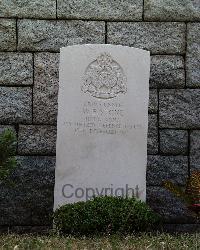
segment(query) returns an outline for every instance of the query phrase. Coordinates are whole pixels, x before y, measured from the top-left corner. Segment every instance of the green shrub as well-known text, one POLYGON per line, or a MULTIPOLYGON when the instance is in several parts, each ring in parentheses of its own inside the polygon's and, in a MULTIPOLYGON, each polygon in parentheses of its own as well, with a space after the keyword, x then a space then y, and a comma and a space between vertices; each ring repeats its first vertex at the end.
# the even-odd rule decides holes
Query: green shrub
POLYGON ((15 156, 16 150, 16 137, 12 130, 11 129, 7 129, 2 133, 0 135, 0 183, 4 181, 5 183, 5 181, 9 182, 7 179, 10 174, 16 166, 16 160, 15 156))
POLYGON ((133 198, 128 198, 105 196, 106 197, 101 196, 85 202, 79 202, 72 204, 68 204, 64 205, 57 209, 54 213, 54 223, 56 231, 66 234, 79 235, 84 235, 100 233, 131 233, 137 231, 146 231, 152 229, 159 221, 159 217, 150 209, 146 203, 140 201, 133 198))

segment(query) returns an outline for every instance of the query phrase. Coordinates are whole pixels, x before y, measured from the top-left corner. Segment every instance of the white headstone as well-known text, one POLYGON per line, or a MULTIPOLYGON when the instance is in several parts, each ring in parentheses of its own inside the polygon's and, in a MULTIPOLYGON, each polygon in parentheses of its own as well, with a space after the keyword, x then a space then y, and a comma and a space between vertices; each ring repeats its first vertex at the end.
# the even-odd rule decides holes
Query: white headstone
POLYGON ((54 209, 64 204, 85 200, 100 195, 130 196, 134 195, 145 202, 146 196, 146 175, 147 153, 148 110, 149 88, 150 54, 148 51, 118 45, 89 45, 78 45, 61 48, 60 59, 59 91, 58 104, 57 139, 55 183, 54 198, 54 209))

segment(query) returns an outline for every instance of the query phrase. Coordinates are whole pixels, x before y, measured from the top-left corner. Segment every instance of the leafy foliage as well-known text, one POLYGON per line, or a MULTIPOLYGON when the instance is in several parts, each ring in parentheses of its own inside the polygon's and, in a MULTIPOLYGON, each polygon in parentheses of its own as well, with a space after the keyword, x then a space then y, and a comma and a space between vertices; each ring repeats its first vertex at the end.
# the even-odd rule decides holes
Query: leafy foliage
POLYGON ((193 205, 194 204, 200 204, 200 171, 194 171, 191 175, 189 179, 188 180, 185 193, 186 191, 187 196, 191 197, 193 205))
POLYGON ((200 171, 194 171, 188 179, 186 184, 185 187, 180 187, 176 185, 170 181, 164 181, 164 185, 166 189, 167 189, 171 192, 176 196, 183 200, 187 205, 190 205, 200 203, 200 171))
POLYGON ((192 201, 191 197, 186 194, 185 191, 185 187, 180 187, 174 184, 173 182, 169 181, 164 181, 163 183, 165 188, 175 195, 177 197, 184 201, 187 204, 191 204, 192 202, 192 201))
POLYGON ((67 204, 62 206, 54 212, 54 221, 55 227, 57 231, 65 234, 80 235, 88 235, 98 233, 114 233, 118 232, 123 233, 131 233, 135 231, 145 231, 151 229, 159 222, 160 218, 149 208, 147 204, 134 198, 127 198, 107 196, 103 197, 95 197, 94 199, 83 202, 79 202, 72 204, 67 204))
POLYGON ((180 187, 176 185, 170 181, 165 181, 164 183, 164 187, 174 194, 174 195, 182 200, 192 212, 195 212, 197 216, 199 215, 200 211, 200 171, 194 171, 188 179, 186 184, 185 187, 180 187))
POLYGON ((16 137, 12 130, 10 129, 6 129, 0 136, 0 182, 8 180, 7 179, 7 178, 13 170, 15 168, 16 164, 15 151, 16 153, 16 137))

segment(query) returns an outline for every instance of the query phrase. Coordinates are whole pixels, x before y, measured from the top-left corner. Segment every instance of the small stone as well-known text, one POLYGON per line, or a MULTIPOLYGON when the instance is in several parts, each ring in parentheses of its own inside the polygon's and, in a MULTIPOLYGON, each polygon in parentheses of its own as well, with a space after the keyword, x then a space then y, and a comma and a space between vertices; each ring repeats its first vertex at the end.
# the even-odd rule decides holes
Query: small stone
POLYGON ((188 152, 188 132, 183 130, 179 130, 163 129, 165 130, 160 130, 160 152, 164 154, 182 155, 186 155, 188 152))
POLYGON ((36 53, 34 60, 35 64, 34 75, 33 101, 33 119, 34 123, 41 124, 56 124, 57 116, 57 107, 58 87, 58 83, 59 77, 58 79, 59 67, 59 53, 36 53))
POLYGON ((22 155, 32 155, 36 154, 40 155, 43 154, 49 155, 55 154, 56 146, 56 127, 54 126, 50 126, 30 125, 28 126, 24 125, 20 125, 19 127, 18 140, 18 153, 22 155))
POLYGON ((43 1, 37 0, 32 1, 18 0, 3 0, 1 1, 0 2, 0 17, 9 17, 30 18, 43 18, 41 19, 50 18, 56 18, 56 0, 47 0, 43 1))
POLYGON ((144 20, 151 21, 195 21, 195 20, 199 21, 200 19, 200 7, 199 0, 144 0, 144 20))
POLYGON ((159 213, 164 221, 164 222, 169 223, 176 223, 180 224, 187 223, 195 223, 195 219, 191 216, 191 214, 187 208, 187 205, 183 204, 183 203, 180 199, 176 197, 163 187, 148 187, 147 190, 147 203, 155 212, 159 213))
POLYGON ((148 142, 147 144, 148 154, 157 154, 158 152, 158 130, 157 115, 151 114, 149 116, 148 134, 148 142))
POLYGON ((0 215, 0 225, 7 225, 11 226, 22 225, 50 225, 52 222, 51 216, 53 211, 53 197, 54 181, 55 157, 39 156, 27 156, 25 157, 21 156, 17 158, 18 165, 11 176, 11 180, 15 184, 12 186, 0 184, 0 191, 1 192, 0 199, 0 215))
POLYGON ((26 20, 18 20, 18 50, 27 51, 42 51, 46 50, 50 51, 59 52, 60 48, 68 45, 90 43, 105 43, 105 22, 90 21, 58 20, 60 21, 52 20, 26 20))
POLYGON ((195 131, 191 131, 190 138, 190 166, 191 172, 195 170, 196 170, 200 171, 200 130, 193 130, 195 131))
POLYGON ((33 63, 32 54, 28 53, 2 53, 4 52, 0 53, 0 84, 3 85, 29 85, 33 84, 33 63))
POLYGON ((16 20, 10 19, 0 19, 0 51, 12 51, 16 50, 16 20))
POLYGON ((182 56, 170 55, 154 55, 156 56, 151 56, 151 62, 150 83, 150 88, 184 88, 185 84, 185 76, 184 63, 184 59, 182 56))
POLYGON ((200 87, 200 23, 189 23, 187 27, 188 32, 187 35, 187 44, 186 63, 186 74, 187 78, 186 83, 188 87, 200 87))
POLYGON ((153 90, 153 89, 149 91, 149 113, 156 113, 158 110, 158 99, 157 90, 153 90))
POLYGON ((108 30, 107 37, 107 42, 111 44, 118 44, 130 46, 143 49, 150 50, 152 54, 183 54, 185 51, 185 36, 186 26, 184 23, 168 22, 109 22, 107 29, 108 30))
POLYGON ((161 128, 180 128, 185 129, 200 128, 200 89, 183 89, 181 90, 160 90, 159 109, 159 113, 160 113, 159 117, 160 119, 159 124, 161 128))
POLYGON ((0 97, 1 95, 0 102, 0 111, 1 109, 0 116, 0 122, 5 124, 16 123, 31 123, 32 119, 32 89, 29 87, 0 87, 0 97))
POLYGON ((83 1, 63 0, 58 0, 58 18, 77 19, 84 19, 107 20, 131 20, 133 21, 142 20, 143 4, 143 0, 128 0, 122 1, 118 0, 100 1, 93 1, 87 0, 83 1))
POLYGON ((188 173, 188 157, 186 156, 171 156, 149 155, 148 157, 147 172, 147 185, 160 186, 162 186, 163 182, 164 181, 168 180, 172 181, 176 184, 181 185, 185 185, 187 179, 188 173))

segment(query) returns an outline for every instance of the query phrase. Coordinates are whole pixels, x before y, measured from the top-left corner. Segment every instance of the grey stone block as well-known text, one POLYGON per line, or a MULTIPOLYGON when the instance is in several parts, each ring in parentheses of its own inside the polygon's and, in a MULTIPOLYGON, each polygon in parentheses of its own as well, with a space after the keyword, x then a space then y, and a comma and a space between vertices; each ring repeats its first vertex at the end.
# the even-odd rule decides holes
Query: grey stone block
POLYGON ((159 99, 160 105, 159 103, 160 122, 159 120, 160 127, 165 128, 180 128, 187 129, 196 128, 200 128, 200 89, 195 89, 191 90, 185 89, 181 89, 183 90, 160 90, 159 99))
POLYGON ((185 51, 185 34, 186 26, 184 23, 168 22, 115 22, 111 23, 108 23, 108 27, 107 42, 113 44, 118 44, 131 46, 144 49, 149 50, 154 54, 183 54, 185 51))
POLYGON ((144 18, 145 20, 156 21, 191 21, 200 20, 200 7, 199 0, 148 0, 144 0, 144 18))
POLYGON ((18 157, 18 165, 15 170, 11 176, 11 180, 14 182, 14 186, 11 187, 4 184, 0 184, 0 205, 0 225, 10 225, 8 226, 17 225, 49 225, 52 221, 50 216, 51 216, 53 208, 53 199, 54 177, 55 157, 40 157, 30 156, 28 157, 18 157))
POLYGON ((6 52, 6 53, 2 52, 1 54, 0 52, 0 84, 3 85, 29 85, 33 84, 33 63, 32 54, 28 53, 15 53, 11 52, 11 53, 6 52))
POLYGON ((188 132, 183 130, 179 130, 163 129, 165 130, 160 130, 160 152, 164 154, 173 154, 173 155, 177 154, 182 155, 186 155, 188 152, 188 132))
POLYGON ((108 20, 131 20, 133 21, 142 20, 143 6, 143 0, 128 0, 122 1, 118 0, 100 1, 93 1, 87 0, 83 1, 63 0, 58 0, 58 18, 81 19, 85 19, 108 20))
POLYGON ((191 172, 195 170, 196 170, 200 171, 200 130, 195 130, 197 131, 191 131, 190 138, 190 166, 191 172))
POLYGON ((180 224, 187 223, 195 223, 195 220, 191 215, 185 204, 184 205, 181 201, 168 191, 161 187, 148 187, 147 190, 147 203, 155 212, 159 213, 164 221, 164 222, 171 223, 182 223, 180 224))
POLYGON ((182 56, 170 55, 154 55, 156 56, 151 56, 151 61, 150 82, 150 88, 183 88, 185 85, 185 75, 184 64, 184 60, 182 56))
POLYGON ((16 50, 16 20, 10 19, 0 19, 0 51, 12 51, 16 50))
POLYGON ((157 154, 158 152, 158 128, 157 115, 153 114, 150 114, 149 116, 148 133, 148 137, 147 144, 148 154, 157 154))
POLYGON ((147 172, 147 185, 154 186, 162 186, 163 182, 163 181, 170 180, 179 185, 185 185, 188 175, 188 157, 186 156, 164 156, 156 155, 158 156, 153 155, 149 155, 148 157, 147 172))
POLYGON ((158 97, 157 90, 153 90, 153 89, 149 91, 149 107, 148 109, 149 113, 156 113, 158 109, 158 97))
POLYGON ((42 155, 50 155, 55 154, 56 148, 56 127, 54 126, 48 126, 32 125, 26 126, 28 125, 21 125, 19 126, 18 139, 18 153, 22 155, 37 155, 35 154, 42 155))
POLYGON ((187 27, 187 44, 186 63, 186 73, 187 78, 186 83, 188 87, 200 87, 200 23, 189 23, 187 27))
POLYGON ((56 0, 47 0, 43 1, 37 0, 32 1, 18 0, 3 0, 1 1, 0 2, 0 17, 9 17, 30 18, 44 18, 42 19, 49 18, 56 18, 56 0))
POLYGON ((58 83, 59 61, 59 53, 36 53, 34 60, 35 64, 34 75, 33 101, 33 119, 34 123, 41 124, 56 124, 57 116, 57 107, 58 87, 58 83))
POLYGON ((0 102, 0 122, 4 124, 19 123, 31 123, 32 119, 32 89, 29 87, 0 87, 0 97, 1 95, 0 102))
POLYGON ((43 50, 58 52, 60 48, 69 45, 89 43, 105 43, 105 22, 89 21, 77 21, 69 20, 71 21, 59 20, 60 21, 52 20, 18 20, 18 50, 27 51, 45 51, 43 50))

